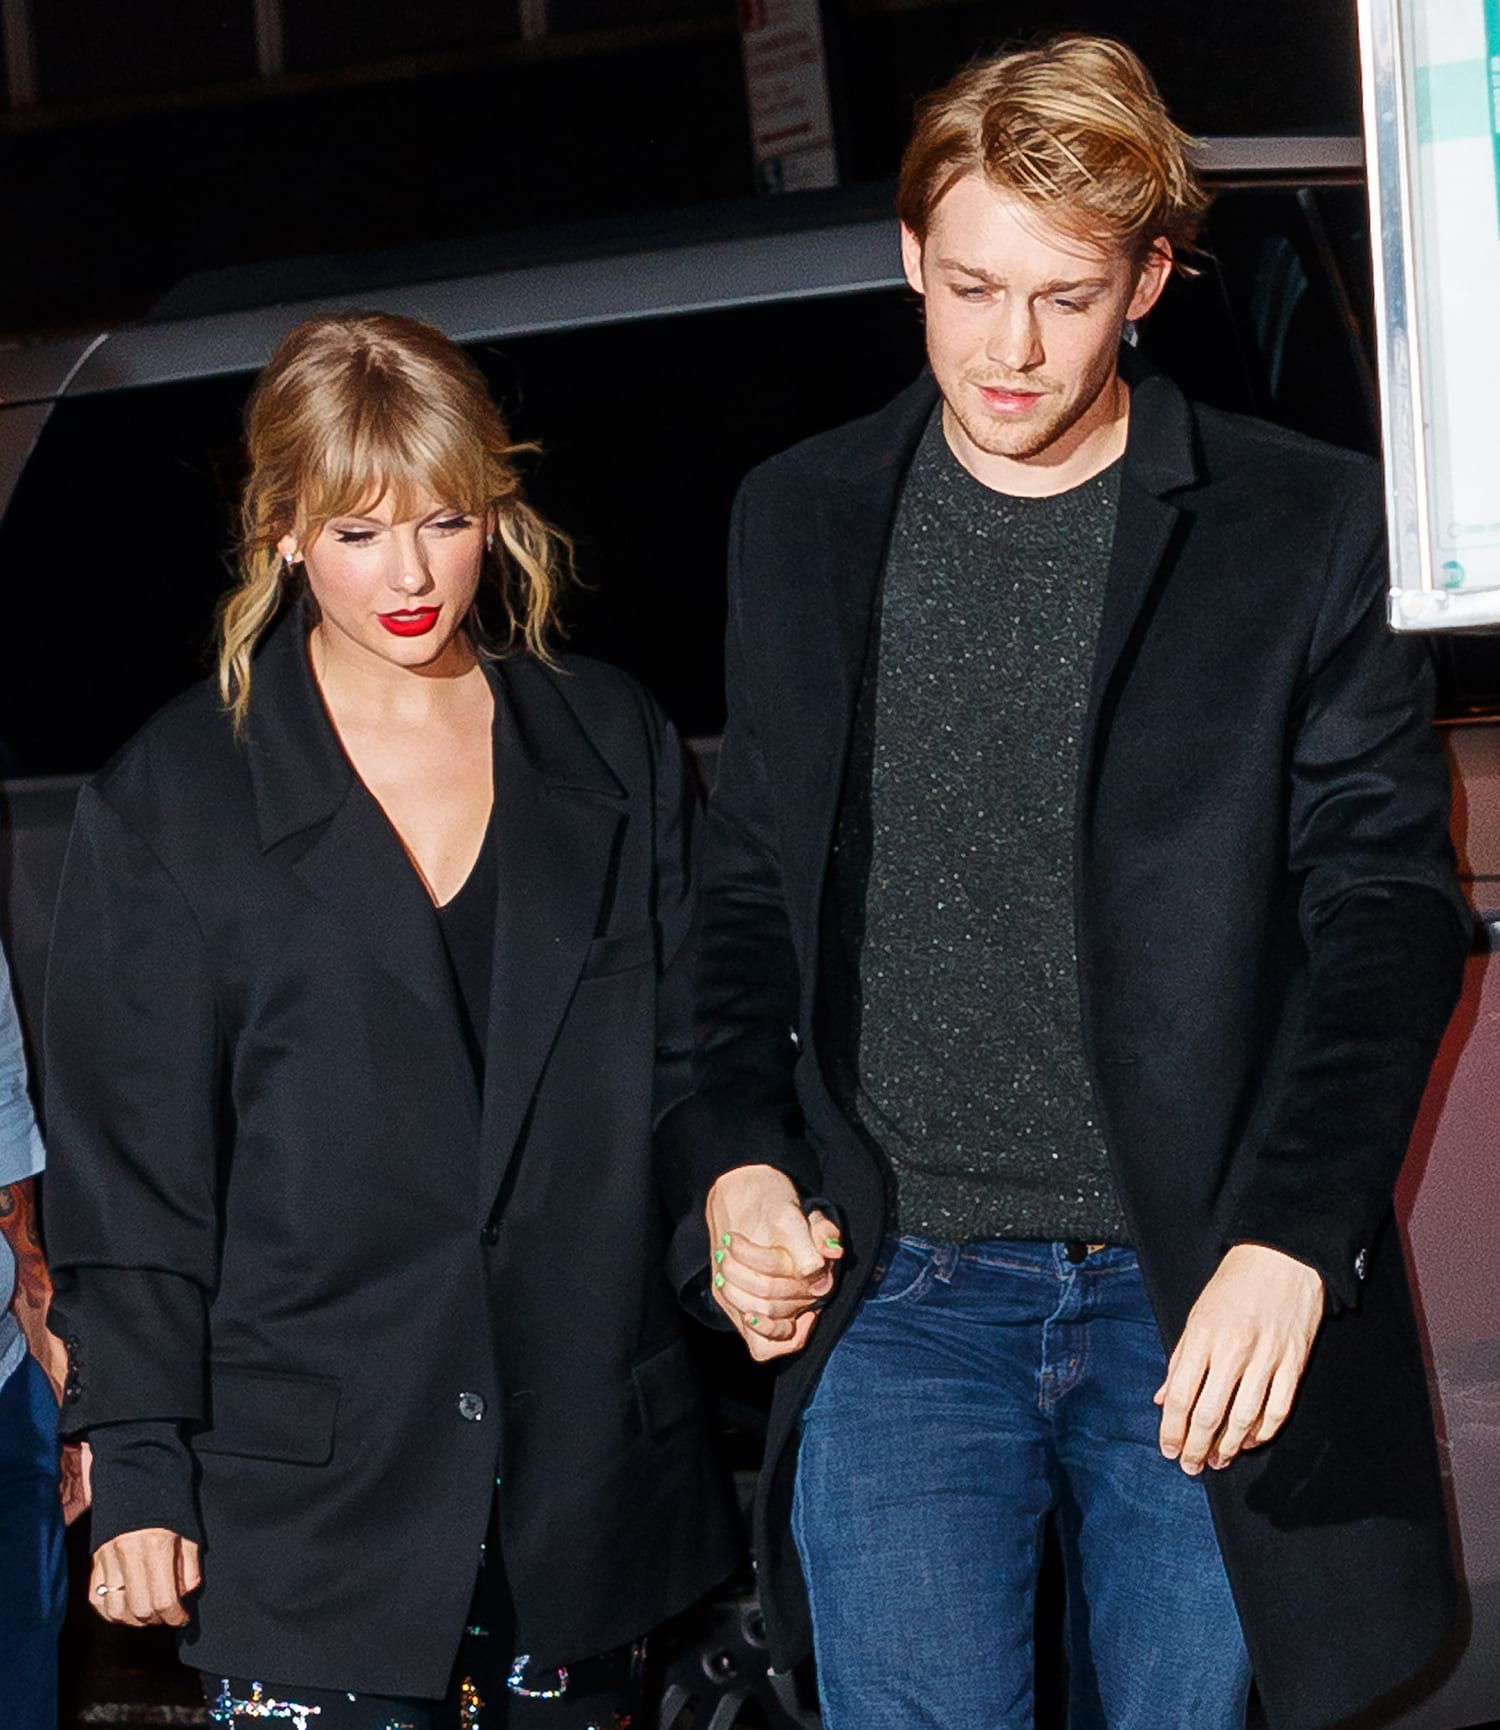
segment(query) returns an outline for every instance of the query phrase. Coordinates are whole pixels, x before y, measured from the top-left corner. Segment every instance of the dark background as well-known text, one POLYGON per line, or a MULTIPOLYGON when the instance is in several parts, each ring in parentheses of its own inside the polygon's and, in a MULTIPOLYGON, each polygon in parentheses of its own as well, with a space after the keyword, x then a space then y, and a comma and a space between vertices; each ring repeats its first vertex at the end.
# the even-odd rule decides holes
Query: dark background
MULTIPOLYGON (((141 315, 169 285, 194 270, 305 254, 414 243, 751 195, 754 184, 734 0, 323 0, 259 0, 281 19, 280 44, 257 34, 257 0, 11 0, 31 30, 0 48, 0 333, 69 329, 141 315), (522 39, 522 5, 546 33, 522 39)), ((1357 131, 1359 108, 1354 0, 1262 0, 1255 6, 1140 0, 1116 4, 982 3, 978 0, 825 0, 825 23, 844 181, 882 180, 894 174, 913 99, 977 52, 1055 26, 1113 31, 1145 54, 1182 123, 1200 133, 1357 131)))

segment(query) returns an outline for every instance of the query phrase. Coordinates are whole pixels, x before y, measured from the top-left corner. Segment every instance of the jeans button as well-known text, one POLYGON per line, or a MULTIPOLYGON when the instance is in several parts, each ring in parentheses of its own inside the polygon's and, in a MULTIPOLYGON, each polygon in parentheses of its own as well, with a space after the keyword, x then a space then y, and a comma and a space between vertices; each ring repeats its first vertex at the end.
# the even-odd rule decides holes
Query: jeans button
POLYGON ((460 1416, 468 1421, 479 1422, 483 1418, 486 1407, 484 1395, 470 1391, 464 1391, 459 1394, 457 1405, 460 1416))

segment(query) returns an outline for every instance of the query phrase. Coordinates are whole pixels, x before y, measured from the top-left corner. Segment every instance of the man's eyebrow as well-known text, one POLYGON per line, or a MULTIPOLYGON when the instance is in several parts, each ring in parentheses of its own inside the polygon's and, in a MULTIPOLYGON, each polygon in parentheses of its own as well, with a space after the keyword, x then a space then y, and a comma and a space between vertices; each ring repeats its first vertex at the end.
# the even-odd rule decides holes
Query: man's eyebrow
MULTIPOLYGON (((1056 280, 1042 284, 1037 292, 1044 294, 1053 294, 1106 289, 1111 286, 1110 278, 1102 277, 1086 277, 1069 280, 1056 280)), ((992 286, 1005 286, 1005 279, 956 258, 941 256, 937 261, 940 268, 966 275, 992 286)))

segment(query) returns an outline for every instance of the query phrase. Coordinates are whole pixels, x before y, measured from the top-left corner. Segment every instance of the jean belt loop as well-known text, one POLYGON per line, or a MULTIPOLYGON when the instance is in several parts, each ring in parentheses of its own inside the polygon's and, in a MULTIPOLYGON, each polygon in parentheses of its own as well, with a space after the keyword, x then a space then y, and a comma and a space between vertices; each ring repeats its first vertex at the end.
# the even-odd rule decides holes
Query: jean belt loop
POLYGON ((942 1283, 951 1283, 959 1263, 961 1246, 955 1243, 945 1242, 933 1245, 934 1276, 942 1283))

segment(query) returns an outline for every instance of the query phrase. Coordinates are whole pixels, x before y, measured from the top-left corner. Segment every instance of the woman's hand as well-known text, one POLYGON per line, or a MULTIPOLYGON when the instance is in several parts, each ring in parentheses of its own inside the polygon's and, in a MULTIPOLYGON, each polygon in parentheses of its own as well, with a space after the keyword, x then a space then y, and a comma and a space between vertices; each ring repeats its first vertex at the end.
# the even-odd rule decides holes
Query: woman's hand
POLYGON ((833 1288, 833 1264, 844 1255, 835 1225, 818 1210, 805 1215, 791 1180, 772 1166, 746 1166, 730 1171, 717 1180, 709 1194, 706 1215, 711 1247, 713 1297, 744 1339, 753 1357, 762 1361, 793 1353, 805 1346, 821 1304, 833 1288))
POLYGON ((182 1600, 202 1584, 199 1545, 165 1528, 155 1527, 121 1534, 101 1545, 94 1554, 90 1583, 90 1600, 104 1620, 129 1626, 165 1625, 183 1626, 190 1615, 182 1600))

